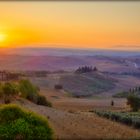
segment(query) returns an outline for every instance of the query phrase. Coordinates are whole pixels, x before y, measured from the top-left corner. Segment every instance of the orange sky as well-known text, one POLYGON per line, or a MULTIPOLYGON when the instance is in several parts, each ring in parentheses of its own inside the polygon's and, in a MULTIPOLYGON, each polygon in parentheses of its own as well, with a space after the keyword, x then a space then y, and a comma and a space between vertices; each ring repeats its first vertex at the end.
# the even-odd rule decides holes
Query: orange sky
POLYGON ((44 45, 53 44, 61 46, 74 46, 85 48, 85 47, 96 48, 115 48, 112 46, 123 45, 126 47, 124 48, 118 48, 121 49, 132 49, 126 46, 136 45, 139 50, 140 42, 140 2, 105 2, 99 1, 101 2, 0 2, 0 20, 0 46, 15 46, 38 45, 44 45))

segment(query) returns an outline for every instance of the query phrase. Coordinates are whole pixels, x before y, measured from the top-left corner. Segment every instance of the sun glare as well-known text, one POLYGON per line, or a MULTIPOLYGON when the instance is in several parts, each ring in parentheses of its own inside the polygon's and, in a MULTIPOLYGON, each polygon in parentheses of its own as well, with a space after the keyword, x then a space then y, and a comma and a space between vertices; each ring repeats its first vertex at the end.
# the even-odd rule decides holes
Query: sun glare
POLYGON ((2 33, 0 33, 0 42, 4 42, 6 39, 6 34, 2 33))

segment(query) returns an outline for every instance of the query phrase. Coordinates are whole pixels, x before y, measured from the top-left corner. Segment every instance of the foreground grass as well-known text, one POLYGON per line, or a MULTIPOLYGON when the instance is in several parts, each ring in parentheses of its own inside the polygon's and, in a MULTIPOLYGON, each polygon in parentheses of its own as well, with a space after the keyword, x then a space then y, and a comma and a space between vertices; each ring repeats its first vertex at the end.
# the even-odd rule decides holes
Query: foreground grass
POLYGON ((27 111, 23 109, 18 106, 13 104, 8 104, 10 105, 1 105, 0 108, 0 139, 3 140, 8 139, 13 140, 18 139, 22 140, 33 139, 43 140, 41 139, 49 140, 53 139, 53 134, 52 130, 49 125, 47 120, 44 118, 35 114, 32 112, 27 111))

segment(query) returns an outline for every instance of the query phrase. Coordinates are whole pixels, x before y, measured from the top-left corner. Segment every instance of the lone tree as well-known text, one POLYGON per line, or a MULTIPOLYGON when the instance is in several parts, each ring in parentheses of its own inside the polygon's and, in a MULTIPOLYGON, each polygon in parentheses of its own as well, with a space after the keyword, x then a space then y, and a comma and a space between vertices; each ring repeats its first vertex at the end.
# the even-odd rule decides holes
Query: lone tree
POLYGON ((127 98, 127 104, 130 105, 133 111, 138 111, 140 108, 140 97, 139 97, 135 95, 129 95, 127 98))
POLYGON ((93 71, 98 71, 97 67, 95 67, 94 66, 93 71))
POLYGON ((114 101, 112 99, 111 104, 111 106, 114 106, 114 101))

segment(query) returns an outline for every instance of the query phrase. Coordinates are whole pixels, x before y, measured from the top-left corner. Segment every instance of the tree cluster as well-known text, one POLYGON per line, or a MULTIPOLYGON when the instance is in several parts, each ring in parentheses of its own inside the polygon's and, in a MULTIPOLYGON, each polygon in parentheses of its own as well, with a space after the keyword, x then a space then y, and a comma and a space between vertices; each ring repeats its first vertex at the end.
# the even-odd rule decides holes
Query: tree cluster
POLYGON ((135 88, 131 88, 130 87, 129 92, 132 93, 140 92, 140 87, 136 87, 135 88))
POLYGON ((93 72, 94 70, 94 72, 99 70, 95 67, 89 66, 82 66, 84 67, 80 67, 74 72, 79 73, 84 73, 93 72))

